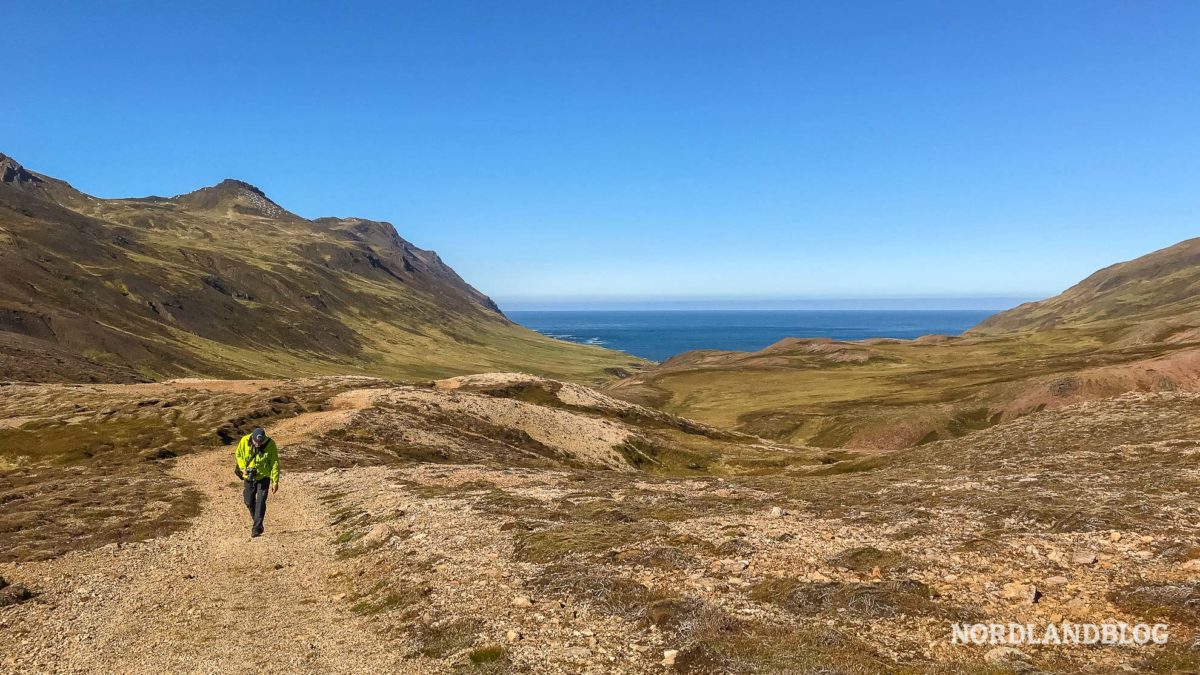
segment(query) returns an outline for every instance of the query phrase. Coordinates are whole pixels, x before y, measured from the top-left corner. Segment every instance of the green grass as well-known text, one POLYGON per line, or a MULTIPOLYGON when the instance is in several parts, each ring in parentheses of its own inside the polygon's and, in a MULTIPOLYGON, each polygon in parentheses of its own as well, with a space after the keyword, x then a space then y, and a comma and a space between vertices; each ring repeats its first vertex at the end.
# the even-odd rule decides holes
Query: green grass
POLYGON ((351 612, 361 616, 373 616, 400 610, 410 609, 416 605, 432 591, 428 587, 408 584, 379 584, 351 606, 351 612))
POLYGON ((1108 347, 1111 336, 1099 329, 1073 329, 956 339, 940 343, 897 342, 853 346, 872 355, 862 363, 834 362, 800 344, 765 353, 738 353, 714 366, 689 357, 609 386, 611 392, 631 400, 652 402, 664 410, 721 427, 794 443, 825 447, 866 447, 892 449, 968 434, 1033 409, 1020 407, 1021 397, 1030 391, 1055 405, 1052 383, 1062 380, 1069 391, 1070 377, 1089 369, 1130 364, 1168 354, 1190 346, 1159 344, 1115 349, 1108 347))
POLYGON ((476 665, 491 664, 506 658, 506 650, 501 646, 487 646, 471 651, 468 656, 471 663, 476 665))

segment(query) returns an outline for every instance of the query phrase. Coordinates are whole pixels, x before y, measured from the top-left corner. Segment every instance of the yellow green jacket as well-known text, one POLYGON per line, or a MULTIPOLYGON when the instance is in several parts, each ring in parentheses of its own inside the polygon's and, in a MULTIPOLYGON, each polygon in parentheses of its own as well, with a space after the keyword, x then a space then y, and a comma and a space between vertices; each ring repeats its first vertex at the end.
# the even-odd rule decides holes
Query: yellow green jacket
POLYGON ((272 484, 278 484, 280 471, 277 447, 273 439, 268 438, 265 446, 256 456, 248 434, 241 439, 236 446, 235 455, 238 469, 244 474, 248 468, 257 468, 257 478, 270 477, 272 484))

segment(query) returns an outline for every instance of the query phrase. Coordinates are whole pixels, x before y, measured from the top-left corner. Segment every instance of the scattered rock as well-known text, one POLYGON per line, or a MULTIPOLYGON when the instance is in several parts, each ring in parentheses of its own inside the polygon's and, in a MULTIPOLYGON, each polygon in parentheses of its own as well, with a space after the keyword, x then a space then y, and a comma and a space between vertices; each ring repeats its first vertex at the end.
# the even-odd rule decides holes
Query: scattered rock
POLYGON ((10 584, 0 589, 0 607, 3 607, 20 603, 32 598, 34 594, 21 584, 10 584))
POLYGON ((1091 565, 1096 563, 1098 559, 1096 551, 1084 550, 1073 552, 1070 560, 1072 564, 1079 565, 1091 565))
POLYGON ((579 659, 586 659, 592 657, 592 651, 587 648, 579 646, 567 648, 564 653, 568 658, 579 659))
POLYGON ((1064 576, 1056 575, 1054 576, 1048 577, 1043 580, 1043 585, 1048 588, 1058 588, 1066 585, 1069 580, 1064 576))
POLYGON ((714 562, 710 568, 712 572, 731 574, 739 574, 749 567, 749 561, 743 560, 732 560, 726 559, 714 562))
POLYGON ((1014 666, 1027 666, 1028 655, 1016 648, 1007 646, 998 646, 985 653, 984 658, 985 662, 993 665, 1013 667, 1014 666))
POLYGON ((679 650, 673 649, 663 651, 663 657, 661 664, 665 666, 673 666, 679 653, 679 650))
POLYGON ((507 641, 511 643, 519 641, 522 637, 521 633, 517 631, 513 630, 509 630, 506 634, 507 641))
POLYGON ((771 508, 770 514, 772 518, 782 518, 785 514, 784 510, 780 507, 776 506, 771 508))
POLYGON ((1194 559, 1184 562, 1179 568, 1186 571, 1200 571, 1200 559, 1194 559))
POLYGON ((362 538, 362 543, 367 546, 372 546, 386 543, 394 533, 392 529, 387 523, 378 523, 365 535, 362 538))
POLYGON ((1010 600, 1016 600, 1026 604, 1034 604, 1040 599, 1041 594, 1034 585, 1015 581, 1004 584, 1002 591, 1003 597, 1010 600))
POLYGON ((515 596, 511 602, 511 605, 515 607, 526 608, 532 607, 533 604, 530 598, 526 596, 515 596))
POLYGON ((752 555, 755 551, 755 547, 744 539, 736 537, 725 541, 716 548, 717 554, 732 555, 752 555))
POLYGON ((1119 542, 1122 537, 1122 533, 1114 531, 1110 533, 1110 541, 1114 542, 1119 542))

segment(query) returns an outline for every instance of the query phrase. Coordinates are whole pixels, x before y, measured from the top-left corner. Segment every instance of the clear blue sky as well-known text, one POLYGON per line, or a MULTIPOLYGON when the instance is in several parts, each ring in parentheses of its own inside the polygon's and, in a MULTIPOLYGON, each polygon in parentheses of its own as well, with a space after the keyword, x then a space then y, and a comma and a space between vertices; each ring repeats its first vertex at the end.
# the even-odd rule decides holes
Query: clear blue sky
POLYGON ((169 195, 235 176, 258 185, 282 205, 305 216, 354 215, 391 221, 413 243, 438 250, 467 280, 512 307, 522 299, 1039 296, 1059 291, 1097 268, 1200 234, 1200 1, 1160 1, 592 2, 307 3, 5 2, 4 120, 0 151, 98 196, 169 195))

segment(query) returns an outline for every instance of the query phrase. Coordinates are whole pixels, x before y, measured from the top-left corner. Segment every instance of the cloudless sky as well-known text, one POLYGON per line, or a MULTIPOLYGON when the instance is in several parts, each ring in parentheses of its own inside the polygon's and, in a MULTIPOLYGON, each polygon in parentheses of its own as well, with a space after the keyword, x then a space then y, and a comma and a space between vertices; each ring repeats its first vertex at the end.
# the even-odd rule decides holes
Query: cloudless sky
POLYGON ((359 216, 391 221, 405 238, 438 252, 469 281, 510 307, 535 299, 1040 297, 1063 289, 1096 269, 1200 234, 1200 2, 1143 0, 787 2, 493 1, 476 2, 369 3, 365 2, 3 2, 6 41, 0 152, 101 197, 179 194, 233 176, 258 185, 280 204, 304 216, 359 216))

